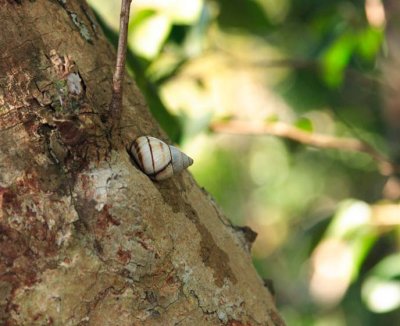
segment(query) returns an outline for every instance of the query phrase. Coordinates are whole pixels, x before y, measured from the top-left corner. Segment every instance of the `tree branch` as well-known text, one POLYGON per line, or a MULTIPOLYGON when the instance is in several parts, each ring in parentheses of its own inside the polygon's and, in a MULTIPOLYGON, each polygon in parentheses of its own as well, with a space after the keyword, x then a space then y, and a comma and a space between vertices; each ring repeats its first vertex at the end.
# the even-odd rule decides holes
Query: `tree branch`
POLYGON ((252 135, 259 135, 266 134, 289 139, 307 145, 320 148, 327 148, 366 153, 372 157, 378 164, 380 173, 384 175, 389 175, 400 171, 400 168, 393 163, 381 153, 370 145, 357 139, 349 138, 340 138, 328 135, 312 133, 304 131, 290 125, 280 122, 269 123, 232 120, 231 121, 214 123, 210 127, 212 131, 222 133, 252 135))
POLYGON ((115 71, 113 76, 112 97, 110 106, 111 120, 112 127, 116 127, 119 123, 122 106, 123 90, 123 81, 124 77, 126 56, 127 48, 127 42, 128 28, 131 0, 122 0, 120 18, 120 25, 119 38, 117 52, 117 57, 115 71))

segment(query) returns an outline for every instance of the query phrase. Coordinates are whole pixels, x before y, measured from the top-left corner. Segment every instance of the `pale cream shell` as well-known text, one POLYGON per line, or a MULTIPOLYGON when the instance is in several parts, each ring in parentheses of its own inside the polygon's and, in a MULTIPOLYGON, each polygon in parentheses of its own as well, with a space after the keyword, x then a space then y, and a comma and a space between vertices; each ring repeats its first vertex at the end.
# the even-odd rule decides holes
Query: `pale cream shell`
POLYGON ((174 146, 170 146, 158 139, 150 136, 140 136, 131 144, 131 152, 135 161, 146 175, 155 180, 164 180, 179 172, 193 164, 193 160, 174 146))

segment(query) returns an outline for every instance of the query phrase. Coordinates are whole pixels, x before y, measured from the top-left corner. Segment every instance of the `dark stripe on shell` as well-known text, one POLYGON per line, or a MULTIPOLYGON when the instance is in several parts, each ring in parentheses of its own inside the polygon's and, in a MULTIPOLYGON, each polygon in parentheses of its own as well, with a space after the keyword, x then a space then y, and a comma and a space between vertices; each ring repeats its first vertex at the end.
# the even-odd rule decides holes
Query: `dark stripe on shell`
POLYGON ((146 137, 150 152, 151 156, 151 160, 153 169, 153 173, 156 173, 155 168, 155 164, 154 159, 152 145, 151 147, 150 141, 148 137, 146 137))
POLYGON ((132 142, 131 149, 132 156, 136 164, 142 169, 142 164, 139 159, 139 148, 138 146, 137 139, 136 139, 132 142), (139 163, 138 161, 139 160, 139 163))
MULTIPOLYGON (((170 164, 172 164, 172 154, 171 152, 170 147, 171 146, 167 145, 168 148, 170 153, 170 158, 171 158, 164 167, 163 167, 159 170, 153 174, 149 175, 151 177, 155 177, 159 174, 160 174, 165 170, 167 169, 170 164)), ((161 142, 160 141, 160 146, 161 150, 163 150, 163 146, 161 142)))
MULTIPOLYGON (((165 170, 168 166, 168 165, 172 164, 172 154, 170 148, 170 147, 171 146, 167 145, 170 155, 170 159, 166 165, 158 171, 157 171, 156 175, 157 174, 165 170)), ((163 149, 163 147, 161 143, 160 144, 161 149, 163 149)))
POLYGON ((135 144, 135 148, 138 158, 139 162, 138 162, 140 167, 141 167, 142 170, 144 170, 144 166, 142 154, 140 150, 140 148, 136 142, 135 144))
POLYGON ((137 140, 135 140, 133 144, 135 148, 137 154, 139 151, 139 143, 138 145, 137 140))
POLYGON ((149 177, 155 177, 159 174, 160 174, 165 170, 166 170, 171 163, 171 161, 169 162, 163 167, 158 171, 157 172, 152 174, 148 174, 149 177))

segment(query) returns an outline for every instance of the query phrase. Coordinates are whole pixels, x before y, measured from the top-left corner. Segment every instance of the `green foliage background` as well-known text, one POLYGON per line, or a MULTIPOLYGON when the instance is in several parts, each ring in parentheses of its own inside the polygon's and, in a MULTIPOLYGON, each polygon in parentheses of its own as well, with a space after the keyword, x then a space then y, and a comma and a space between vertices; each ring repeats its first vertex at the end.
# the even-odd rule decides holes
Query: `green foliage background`
MULTIPOLYGON (((179 143, 196 161, 191 171, 200 185, 205 187, 216 199, 234 224, 251 226, 259 235, 253 248, 254 263, 260 275, 274 282, 278 307, 289 325, 395 325, 400 319, 400 281, 399 228, 400 210, 397 199, 400 194, 388 190, 390 177, 382 175, 375 160, 366 154, 335 149, 312 148, 295 142, 266 135, 252 136, 218 134, 210 131, 210 124, 236 119, 269 123, 280 121, 310 133, 356 138, 367 142, 386 155, 391 155, 384 112, 385 78, 382 67, 387 57, 385 21, 380 0, 334 0, 330 1, 312 0, 194 0, 144 1, 137 0, 132 3, 127 64, 146 97, 153 114, 173 141, 179 143)), ((90 0, 108 37, 116 45, 119 13, 119 0, 90 0)))

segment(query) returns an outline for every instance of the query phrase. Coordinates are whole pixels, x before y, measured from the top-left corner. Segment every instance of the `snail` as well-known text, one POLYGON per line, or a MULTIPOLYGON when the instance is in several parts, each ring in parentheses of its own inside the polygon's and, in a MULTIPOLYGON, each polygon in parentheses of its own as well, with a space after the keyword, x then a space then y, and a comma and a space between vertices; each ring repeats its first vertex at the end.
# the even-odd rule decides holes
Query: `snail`
POLYGON ((152 179, 158 181, 166 179, 180 172, 193 164, 193 159, 188 156, 175 147, 167 144, 156 138, 148 136, 141 136, 134 140, 130 148, 130 153, 141 170, 152 179))

